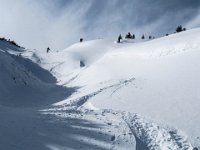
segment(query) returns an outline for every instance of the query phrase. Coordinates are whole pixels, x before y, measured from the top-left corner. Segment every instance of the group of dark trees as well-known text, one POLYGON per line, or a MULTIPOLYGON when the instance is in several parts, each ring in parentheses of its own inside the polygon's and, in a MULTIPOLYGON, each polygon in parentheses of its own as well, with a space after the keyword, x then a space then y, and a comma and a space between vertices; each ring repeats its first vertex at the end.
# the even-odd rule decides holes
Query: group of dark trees
POLYGON ((177 33, 184 31, 186 31, 186 28, 183 28, 181 25, 177 27, 176 30, 177 33))
POLYGON ((124 37, 127 39, 135 39, 135 34, 131 34, 129 31, 128 34, 124 37))
MULTIPOLYGON (((129 31, 128 34, 125 35, 125 39, 136 39, 136 38, 135 34, 131 34, 129 31)), ((174 33, 180 33, 178 32, 186 31, 186 28, 183 28, 181 25, 176 28, 176 32, 174 33)), ((117 42, 120 43, 122 39, 123 39, 121 33, 118 37, 118 38, 117 42)), ((150 35, 148 38, 149 39, 155 39, 155 37, 150 35)), ((141 39, 145 39, 145 35, 143 34, 141 38, 141 39)), ((169 34, 166 34, 167 37, 169 34)))
MULTIPOLYGON (((177 27, 175 32, 173 33, 179 33, 187 30, 185 29, 187 28, 183 28, 182 25, 181 25, 177 27)), ((170 36, 169 35, 167 32, 166 36, 170 36)))
POLYGON ((10 39, 7 39, 3 37, 0 37, 0 41, 3 41, 8 42, 17 47, 22 48, 22 47, 18 45, 15 41, 11 41, 10 39))
MULTIPOLYGON (((136 38, 135 34, 131 34, 129 31, 128 34, 125 35, 125 39, 131 39, 135 40, 136 38)), ((121 33, 118 37, 118 38, 117 42, 120 43, 122 39, 123 39, 121 33)), ((143 34, 141 37, 141 39, 145 39, 145 35, 143 34)), ((147 38, 152 39, 156 38, 151 36, 151 35, 147 38)))

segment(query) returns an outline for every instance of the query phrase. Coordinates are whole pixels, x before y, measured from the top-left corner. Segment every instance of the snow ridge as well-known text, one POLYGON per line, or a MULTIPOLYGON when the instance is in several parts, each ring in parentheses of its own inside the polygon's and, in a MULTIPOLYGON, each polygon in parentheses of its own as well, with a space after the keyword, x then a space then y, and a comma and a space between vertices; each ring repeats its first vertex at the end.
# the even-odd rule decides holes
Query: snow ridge
POLYGON ((182 131, 175 129, 170 130, 158 125, 155 123, 147 121, 137 114, 125 113, 122 117, 136 137, 140 139, 143 143, 145 143, 149 150, 161 150, 159 149, 166 150, 193 150, 193 148, 187 137, 186 137, 182 131))

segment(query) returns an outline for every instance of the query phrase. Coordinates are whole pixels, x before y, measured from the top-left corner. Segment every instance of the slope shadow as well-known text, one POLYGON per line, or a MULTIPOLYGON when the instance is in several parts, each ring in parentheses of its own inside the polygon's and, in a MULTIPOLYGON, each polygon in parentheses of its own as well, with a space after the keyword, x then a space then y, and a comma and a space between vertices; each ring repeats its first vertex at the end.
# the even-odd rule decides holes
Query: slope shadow
POLYGON ((0 70, 1 68, 0 77, 0 105, 4 106, 15 107, 40 107, 64 100, 77 90, 77 88, 70 88, 62 86, 57 84, 56 78, 48 71, 42 68, 37 64, 28 59, 19 56, 15 56, 7 53, 0 52, 0 70))
POLYGON ((51 124, 52 125, 56 126, 56 131, 54 133, 42 130, 39 133, 43 141, 43 145, 47 147, 48 148, 51 146, 57 148, 57 149, 61 148, 70 149, 84 149, 88 150, 90 149, 103 150, 107 149, 103 146, 107 143, 111 143, 110 139, 105 140, 106 138, 104 134, 99 134, 98 131, 99 128, 102 128, 101 124, 96 124, 87 120, 79 119, 69 119, 68 121, 58 122, 57 126, 55 123, 51 124), (97 143, 101 143, 104 142, 104 144, 99 144, 97 143))
POLYGON ((37 64, 26 58, 25 58, 18 56, 12 55, 12 57, 17 63, 22 64, 23 64, 24 67, 35 76, 42 81, 48 83, 56 83, 57 81, 57 80, 49 71, 42 68, 37 64))
POLYGON ((15 45, 8 41, 4 41, 0 40, 0 49, 6 52, 9 52, 7 51, 12 50, 16 52, 23 52, 25 49, 23 47, 19 47, 15 45))
POLYGON ((105 145, 111 143, 109 135, 105 134, 99 134, 99 129, 103 127, 103 125, 79 118, 67 118, 61 119, 51 115, 39 115, 34 112, 28 112, 24 113, 24 111, 19 112, 19 110, 11 113, 6 113, 6 117, 4 117, 2 122, 0 122, 0 128, 1 132, 0 137, 0 148, 11 150, 42 150, 53 150, 57 149, 62 150, 73 149, 98 150, 102 150, 109 149, 105 145))
POLYGON ((149 148, 138 138, 136 137, 138 136, 135 136, 136 142, 136 150, 149 150, 149 148))

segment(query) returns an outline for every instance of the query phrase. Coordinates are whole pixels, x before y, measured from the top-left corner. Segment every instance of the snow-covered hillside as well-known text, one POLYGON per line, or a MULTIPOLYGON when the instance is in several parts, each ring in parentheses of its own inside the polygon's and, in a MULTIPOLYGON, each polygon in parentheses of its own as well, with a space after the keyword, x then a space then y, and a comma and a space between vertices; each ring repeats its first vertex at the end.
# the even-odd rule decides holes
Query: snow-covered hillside
POLYGON ((18 55, 25 50, 24 49, 18 48, 8 43, 9 42, 0 41, 1 48, 0 55, 0 71, 1 69, 0 76, 0 98, 1 96, 0 104, 4 106, 23 107, 29 107, 40 106, 44 104, 50 104, 66 98, 70 94, 66 92, 66 88, 56 85, 56 78, 52 76, 49 72, 43 69, 36 64, 27 59, 25 59, 18 55), (10 53, 16 54, 11 56, 10 53))
MULTIPOLYGON (((1 97, 6 97, 0 100, 2 106, 9 106, 13 104, 14 97, 25 96, 31 107, 34 100, 44 101, 48 103, 38 103, 41 104, 54 104, 49 107, 40 107, 42 113, 40 117, 47 117, 57 128, 61 127, 60 132, 50 132, 50 140, 45 139, 48 144, 46 144, 46 149, 135 149, 139 150, 148 149, 156 150, 163 149, 192 149, 196 147, 200 148, 200 92, 199 94, 200 86, 200 28, 149 41, 125 41, 118 43, 108 40, 97 40, 78 43, 62 51, 41 52, 34 50, 25 50, 21 51, 7 50, 0 45, 1 69, 5 70, 0 77, 0 89, 5 92, 0 92, 1 97), (64 142, 60 139, 57 141, 51 138, 55 135, 61 134, 63 138, 67 136, 71 144, 64 142), (24 82, 20 81, 25 81, 34 91, 29 93, 24 82), (55 76, 58 82, 57 84, 53 76, 49 72, 55 76), (65 128, 62 128, 66 123, 70 123, 65 128), (13 94, 22 92, 19 96, 13 94), (10 54, 19 55, 20 52, 20 56, 14 56, 10 54), (78 132, 72 130, 77 128, 78 132), (34 97, 35 93, 39 97, 34 97), (60 133, 66 132, 64 135, 60 133), (75 145, 79 142, 80 145, 75 145)), ((39 122, 39 128, 45 135, 48 133, 39 122)), ((24 101, 19 100, 15 104, 23 105, 24 101)), ((55 129, 46 122, 44 124, 51 129, 55 129)), ((37 146, 38 149, 45 148, 37 146)), ((21 149, 26 148, 22 146, 21 149)))

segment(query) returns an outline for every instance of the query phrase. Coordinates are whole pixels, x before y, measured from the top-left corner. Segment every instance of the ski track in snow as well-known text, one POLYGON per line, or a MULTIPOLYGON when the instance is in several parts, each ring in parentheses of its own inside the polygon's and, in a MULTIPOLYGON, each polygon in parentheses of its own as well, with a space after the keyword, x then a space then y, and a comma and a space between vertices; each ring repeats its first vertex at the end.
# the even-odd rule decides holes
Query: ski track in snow
MULTIPOLYGON (((163 126, 147 120, 137 114, 135 114, 127 112, 123 112, 111 110, 103 110, 98 111, 92 110, 93 113, 97 115, 98 114, 104 114, 102 115, 109 114, 115 115, 117 116, 121 123, 125 122, 127 127, 130 129, 131 133, 135 136, 136 144, 136 150, 193 150, 193 148, 186 135, 181 131, 177 129, 168 127, 168 128, 164 127, 164 124, 163 126)), ((88 102, 91 98, 97 95, 102 92, 112 88, 114 89, 112 93, 111 92, 111 96, 118 90, 124 86, 125 86, 131 83, 135 80, 135 78, 131 78, 131 79, 124 80, 120 80, 119 83, 107 86, 87 95, 82 96, 73 100, 69 100, 71 101, 67 104, 63 104, 59 106, 54 106, 56 107, 48 110, 58 110, 56 111, 63 110, 69 110, 73 111, 80 110, 83 112, 85 111, 85 112, 89 111, 88 109, 84 107, 84 104, 88 102), (70 109, 73 108, 73 110, 70 109)))
POLYGON ((80 97, 74 99, 73 97, 68 99, 65 102, 67 103, 62 105, 62 106, 65 105, 70 105, 72 107, 78 108, 82 106, 84 104, 91 98, 104 91, 111 88, 114 88, 113 93, 112 91, 111 96, 118 90, 124 86, 125 86, 134 81, 135 79, 136 78, 133 78, 125 80, 121 81, 123 80, 118 81, 120 82, 112 85, 111 85, 101 88, 100 89, 86 95, 84 95, 80 97))
MULTIPOLYGON (((15 143, 12 145, 5 145, 11 149, 23 149, 28 147, 24 144, 25 136, 29 138, 25 143, 32 144, 36 144, 38 149, 58 150, 75 149, 96 149, 103 150, 107 149, 112 150, 124 150, 128 149, 145 150, 199 150, 193 147, 190 140, 184 132, 173 127, 157 123, 137 114, 124 111, 119 111, 108 109, 98 109, 93 107, 90 100, 100 94, 109 90, 110 97, 112 97, 128 85, 138 80, 134 77, 121 80, 115 79, 115 81, 110 80, 100 83, 96 86, 84 86, 76 91, 75 88, 67 95, 71 97, 66 98, 65 94, 58 99, 61 100, 64 96, 66 99, 62 101, 55 101, 56 103, 50 106, 24 110, 2 107, 0 114, 3 119, 6 115, 10 116, 1 120, 9 123, 8 128, 4 122, 0 125, 8 130, 12 126, 10 133, 8 134, 13 135, 12 131, 17 135, 19 131, 18 130, 25 132, 25 135, 20 133, 19 144, 17 143, 18 139, 14 137, 15 143), (46 141, 41 147, 40 139, 46 141), (35 115, 39 108, 40 108, 39 114, 35 115), (27 136, 31 132, 34 136, 27 136), (13 114, 17 118, 12 118, 13 114), (58 137, 53 137, 55 133, 58 137), (13 128, 16 124, 16 130, 13 128), (23 125, 20 124, 22 120, 23 125), (48 135, 52 135, 49 138, 48 135)), ((2 52, 18 56, 19 54, 39 64, 44 67, 45 65, 49 67, 48 70, 57 77, 58 83, 64 87, 70 86, 85 74, 81 73, 88 70, 87 65, 85 68, 79 69, 79 59, 85 59, 89 56, 85 55, 83 50, 80 55, 75 46, 71 46, 71 51, 69 50, 73 57, 77 68, 72 71, 62 73, 63 66, 66 62, 64 56, 60 62, 45 62, 43 58, 31 51, 24 52, 6 51, 0 50, 2 52)), ((194 50, 198 49, 198 45, 191 46, 186 44, 174 49, 170 47, 166 50, 153 51, 149 53, 144 52, 138 54, 138 56, 153 58, 158 58, 165 57, 193 49, 194 50)), ((91 59, 88 58, 91 64, 105 55, 101 51, 101 57, 97 55, 95 51, 88 50, 86 45, 85 49, 88 53, 92 52, 95 53, 95 57, 91 59)), ((99 44, 97 40, 97 44, 102 46, 103 40, 99 44)), ((21 68, 17 66, 16 70, 20 71, 21 68)), ((29 75, 26 71, 24 78, 29 75)), ((113 59, 116 55, 111 55, 113 59)), ((6 141, 9 136, 5 136, 6 141)), ((17 84, 15 79, 14 83, 17 84)), ((102 48, 104 50, 104 44, 102 48)), ((23 78, 20 80, 24 81, 23 78)), ((135 54, 137 55, 137 50, 135 54)))
POLYGON ((127 123, 134 135, 142 141, 146 146, 150 150, 161 150, 159 149, 168 150, 193 150, 193 148, 187 137, 180 131, 176 129, 166 129, 163 127, 156 124, 157 123, 150 122, 144 119, 138 115, 136 114, 126 113, 128 114, 124 114, 123 117, 124 121, 127 123))

